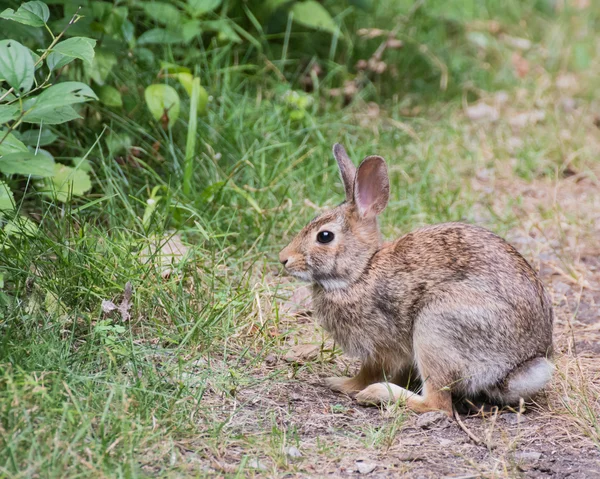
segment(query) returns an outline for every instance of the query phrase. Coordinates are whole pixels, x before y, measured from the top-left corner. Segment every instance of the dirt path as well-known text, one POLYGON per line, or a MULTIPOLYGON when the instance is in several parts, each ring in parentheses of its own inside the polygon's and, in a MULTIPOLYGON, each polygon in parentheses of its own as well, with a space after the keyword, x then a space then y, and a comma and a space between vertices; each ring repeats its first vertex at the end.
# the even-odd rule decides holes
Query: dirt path
MULTIPOLYGON (((276 383, 262 390, 246 391, 241 395, 254 402, 253 418, 241 421, 265 427, 259 418, 271 417, 282 430, 294 432, 294 439, 303 455, 289 474, 294 476, 345 477, 353 475, 367 475, 371 477, 522 477, 589 478, 600 477, 600 428, 598 420, 600 389, 600 197, 595 179, 588 177, 573 177, 555 182, 546 179, 527 184, 514 178, 496 181, 490 207, 498 210, 505 207, 496 198, 521 197, 518 216, 524 219, 521 226, 510 231, 508 237, 539 270, 552 295, 556 311, 555 341, 557 353, 557 371, 551 388, 522 414, 509 411, 483 416, 466 417, 463 424, 483 441, 483 445, 475 445, 456 423, 436 413, 419 416, 400 410, 383 410, 358 406, 351 399, 330 392, 320 384, 320 377, 340 372, 344 363, 339 360, 333 364, 317 362, 302 370, 293 381, 276 383), (552 216, 545 215, 544 211, 554 211, 552 216)), ((312 321, 305 320, 306 335, 311 335, 312 321)), ((250 432, 241 423, 239 431, 250 432)))
MULTIPOLYGON (((215 414, 224 421, 228 439, 219 446, 207 447, 204 440, 182 447, 189 464, 202 464, 203 471, 209 475, 234 476, 240 473, 266 477, 332 477, 491 478, 509 477, 600 478, 600 196, 597 175, 573 176, 555 181, 544 179, 527 183, 516 178, 497 179, 492 186, 474 178, 473 188, 482 192, 481 224, 485 224, 490 210, 498 213, 507 208, 515 208, 521 223, 506 236, 539 271, 553 298, 556 313, 555 334, 557 369, 551 388, 522 414, 508 410, 493 414, 464 417, 464 425, 483 442, 476 445, 454 421, 436 413, 418 416, 400 408, 384 409, 360 407, 348 397, 330 392, 321 382, 322 377, 352 373, 357 366, 327 352, 313 359, 287 363, 284 358, 292 344, 319 344, 322 339, 311 318, 283 314, 280 331, 293 330, 280 354, 271 354, 252 374, 260 385, 240 389, 233 399, 206 395, 203 401, 214 404, 215 414), (510 198, 520 198, 516 208, 508 202, 510 198)), ((302 289, 297 289, 295 299, 302 298, 302 289)))

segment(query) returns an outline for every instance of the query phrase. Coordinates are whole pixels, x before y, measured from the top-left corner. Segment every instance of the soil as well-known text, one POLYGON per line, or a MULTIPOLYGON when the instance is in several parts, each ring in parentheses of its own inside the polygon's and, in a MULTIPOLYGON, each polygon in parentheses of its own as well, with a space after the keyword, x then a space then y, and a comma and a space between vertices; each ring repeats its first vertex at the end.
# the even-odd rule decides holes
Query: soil
MULTIPOLYGON (((482 442, 477 445, 455 421, 437 412, 419 416, 400 408, 370 408, 357 405, 351 398, 331 392, 321 382, 323 377, 351 372, 358 366, 339 357, 332 359, 317 348, 303 348, 296 363, 286 363, 284 350, 279 356, 270 354, 255 376, 267 378, 269 372, 283 367, 289 377, 265 381, 261 386, 240 390, 235 399, 239 407, 227 424, 228 434, 244 438, 269 436, 275 430, 285 432, 286 437, 272 446, 280 452, 280 463, 273 460, 274 454, 256 452, 257 457, 245 465, 253 466, 254 475, 268 477, 341 477, 480 478, 513 477, 586 479, 600 477, 600 427, 598 421, 600 406, 600 203, 597 185, 589 179, 571 177, 558 183, 541 179, 537 184, 497 181, 490 207, 500 210, 495 198, 521 196, 523 224, 509 232, 507 237, 536 267, 553 298, 556 313, 555 338, 557 369, 552 385, 532 404, 527 404, 524 413, 508 409, 462 417, 465 427, 482 442), (534 205, 553 203, 557 206, 556 220, 545 220, 534 205), (577 217, 577 221, 562 222, 564 211, 577 217), (283 443, 294 446, 293 454, 284 452, 283 443)), ((249 448, 240 444, 221 449, 204 469, 208 474, 227 475, 237 472, 249 448)), ((290 342, 320 344, 311 317, 299 315, 288 301, 288 319, 297 332, 290 342)), ((307 289, 299 288, 294 294, 293 301, 303 301, 307 289)), ((222 406, 222 400, 214 398, 215 404, 222 406)))

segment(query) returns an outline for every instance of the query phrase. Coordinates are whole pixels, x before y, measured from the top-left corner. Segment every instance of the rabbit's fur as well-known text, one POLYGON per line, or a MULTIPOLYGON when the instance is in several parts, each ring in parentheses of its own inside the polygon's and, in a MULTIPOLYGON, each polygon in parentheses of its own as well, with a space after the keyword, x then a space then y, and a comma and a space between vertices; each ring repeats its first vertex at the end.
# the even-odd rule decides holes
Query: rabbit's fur
POLYGON ((369 403, 402 400, 416 412, 435 410, 452 411, 452 399, 483 397, 500 404, 515 404, 536 394, 550 380, 553 369, 551 361, 553 312, 550 300, 534 270, 514 248, 498 236, 482 228, 459 223, 447 223, 418 229, 391 243, 382 243, 376 216, 387 206, 389 194, 387 167, 382 157, 369 156, 356 169, 340 144, 333 149, 345 188, 346 199, 342 204, 311 221, 279 255, 289 274, 313 284, 313 301, 316 315, 346 353, 362 360, 361 370, 354 378, 328 378, 325 383, 334 390, 355 395, 360 402, 369 403), (404 389, 411 375, 423 383, 420 395, 404 389), (317 241, 317 234, 323 231, 333 232, 334 240, 324 245, 317 241))

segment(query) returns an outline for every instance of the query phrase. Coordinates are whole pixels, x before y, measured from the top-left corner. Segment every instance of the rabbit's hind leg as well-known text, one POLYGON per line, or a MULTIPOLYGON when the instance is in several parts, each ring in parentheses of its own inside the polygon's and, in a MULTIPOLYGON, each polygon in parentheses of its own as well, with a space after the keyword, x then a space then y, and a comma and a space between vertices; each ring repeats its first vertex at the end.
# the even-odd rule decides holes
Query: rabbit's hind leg
POLYGON ((384 376, 383 368, 379 365, 368 363, 363 363, 359 372, 357 375, 351 378, 345 377, 331 377, 324 379, 324 384, 333 391, 351 395, 355 394, 372 384, 382 380, 384 376))
POLYGON ((449 415, 452 415, 452 399, 450 390, 434 388, 429 382, 425 382, 423 389, 422 394, 417 394, 391 383, 380 382, 369 386, 361 391, 355 396, 360 404, 379 404, 393 402, 400 402, 406 404, 407 407, 417 413, 422 413, 432 411, 442 411, 449 415))

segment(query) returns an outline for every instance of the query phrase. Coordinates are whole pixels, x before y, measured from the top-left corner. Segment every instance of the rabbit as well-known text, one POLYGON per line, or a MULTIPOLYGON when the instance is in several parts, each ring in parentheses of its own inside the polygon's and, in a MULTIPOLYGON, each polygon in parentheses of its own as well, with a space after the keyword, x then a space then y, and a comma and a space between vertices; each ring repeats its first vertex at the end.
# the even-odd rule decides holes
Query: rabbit
POLYGON ((279 258, 288 274, 312 284, 314 314, 346 354, 360 359, 361 366, 357 376, 327 378, 324 383, 332 390, 354 396, 361 404, 382 404, 390 401, 403 403, 414 412, 442 411, 451 416, 454 402, 483 397, 492 404, 515 405, 534 396, 549 382, 553 373, 552 350, 553 308, 549 297, 535 271, 513 246, 484 228, 461 223, 448 223, 422 227, 386 244, 382 241, 377 218, 387 205, 390 189, 386 162, 379 156, 367 156, 356 169, 341 144, 332 147, 345 190, 345 202, 313 219, 280 253, 279 258), (411 375, 422 383, 419 393, 406 389, 411 375))

